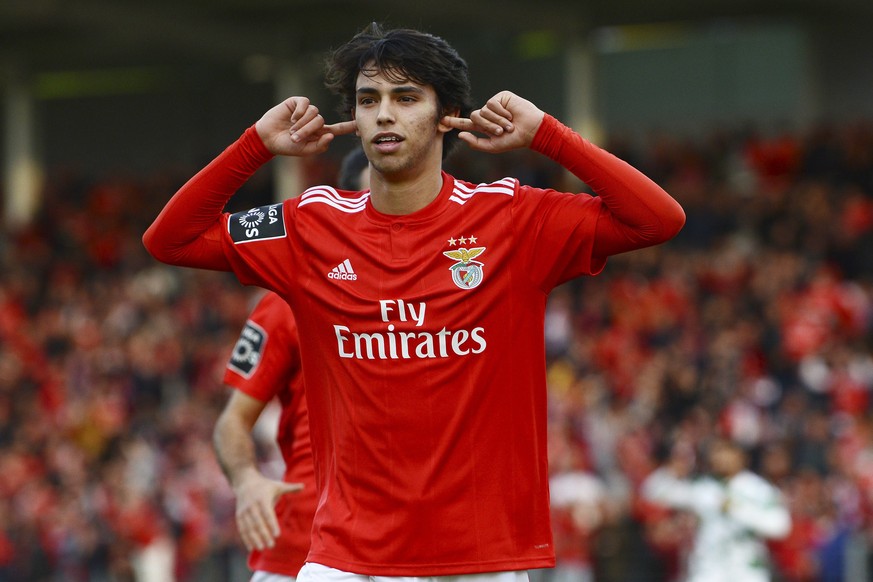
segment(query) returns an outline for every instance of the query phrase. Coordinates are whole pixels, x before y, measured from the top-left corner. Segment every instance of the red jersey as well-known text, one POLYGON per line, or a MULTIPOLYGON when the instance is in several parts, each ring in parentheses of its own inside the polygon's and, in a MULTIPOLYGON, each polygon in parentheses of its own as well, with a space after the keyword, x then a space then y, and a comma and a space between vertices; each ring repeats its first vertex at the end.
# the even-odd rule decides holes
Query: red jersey
POLYGON ((300 347, 295 320, 289 306, 274 293, 267 293, 260 300, 250 315, 235 346, 224 375, 225 383, 260 401, 267 402, 277 396, 281 405, 277 440, 285 465, 284 481, 304 484, 303 491, 282 495, 275 509, 281 528, 281 534, 273 547, 262 551, 254 550, 249 555, 248 566, 253 569, 295 577, 305 561, 310 545, 310 534, 317 498, 310 442, 309 423, 300 364, 300 347))
POLYGON ((473 185, 443 173, 442 191, 427 207, 410 215, 390 216, 375 211, 367 192, 339 192, 329 187, 312 188, 298 198, 230 216, 220 214, 227 197, 270 156, 253 129, 195 177, 173 198, 144 237, 150 252, 172 264, 233 270, 241 281, 275 290, 293 307, 305 343, 301 348, 319 493, 309 561, 364 575, 427 576, 528 569, 555 565, 550 523, 546 441, 546 401, 543 323, 547 295, 553 287, 573 277, 598 273, 609 254, 662 242, 677 233, 685 218, 681 208, 663 190, 628 165, 587 142, 547 115, 531 147, 558 161, 594 188, 599 197, 531 188, 508 178, 492 184, 473 185))

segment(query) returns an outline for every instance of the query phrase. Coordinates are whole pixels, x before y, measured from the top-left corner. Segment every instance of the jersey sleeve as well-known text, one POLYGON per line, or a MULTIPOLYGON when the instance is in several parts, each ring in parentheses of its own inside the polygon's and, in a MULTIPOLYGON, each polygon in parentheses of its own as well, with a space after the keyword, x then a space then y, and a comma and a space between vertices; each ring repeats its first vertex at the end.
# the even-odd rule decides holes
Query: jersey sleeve
POLYGON ((227 364, 224 376, 224 383, 237 389, 252 397, 265 402, 270 400, 280 390, 286 388, 298 370, 300 361, 299 342, 295 321, 291 309, 280 297, 273 293, 267 293, 261 299, 251 313, 242 330, 227 364))
POLYGON ((789 533, 791 526, 791 517, 778 489, 761 479, 750 475, 744 475, 733 480, 729 487, 729 498, 728 511, 731 517, 750 531, 767 539, 782 539, 789 533))
POLYGON ((295 225, 293 214, 296 210, 296 199, 277 203, 223 216, 221 238, 224 255, 230 270, 234 272, 240 282, 246 285, 255 285, 272 290, 287 288, 298 272, 297 260, 298 255, 292 247, 291 231, 295 225))
POLYGON ((593 250, 597 224, 600 218, 606 211, 599 199, 586 194, 570 194, 520 185, 513 215, 521 244, 519 250, 532 280, 545 294, 558 284, 582 275, 594 275, 602 271, 607 258, 595 256, 593 250))
POLYGON ((559 193, 554 191, 520 188, 519 207, 535 208, 536 216, 527 221, 535 233, 531 264, 534 274, 547 288, 578 276, 600 272, 609 256, 665 242, 677 234, 684 224, 685 215, 680 205, 656 183, 624 161, 590 143, 551 116, 547 114, 530 147, 553 159, 593 189, 596 195, 559 193))
POLYGON ((158 260, 172 265, 219 270, 231 270, 232 265, 225 254, 223 243, 228 217, 222 212, 229 199, 260 167, 272 158, 272 154, 268 151, 252 126, 236 141, 178 190, 143 235, 143 243, 152 256, 158 260))

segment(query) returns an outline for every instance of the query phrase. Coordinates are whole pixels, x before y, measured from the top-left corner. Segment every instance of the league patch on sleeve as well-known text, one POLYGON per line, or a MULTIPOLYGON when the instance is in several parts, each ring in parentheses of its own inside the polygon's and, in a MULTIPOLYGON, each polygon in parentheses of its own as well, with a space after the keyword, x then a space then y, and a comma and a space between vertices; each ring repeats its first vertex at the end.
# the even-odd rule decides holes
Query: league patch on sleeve
POLYGON ((234 244, 238 244, 262 240, 282 238, 286 236, 283 208, 282 202, 271 205, 254 208, 247 211, 233 214, 229 217, 228 227, 229 233, 234 244))
POLYGON ((231 370, 241 375, 247 379, 251 377, 261 360, 268 336, 263 328, 250 320, 246 323, 234 348, 227 366, 231 370))

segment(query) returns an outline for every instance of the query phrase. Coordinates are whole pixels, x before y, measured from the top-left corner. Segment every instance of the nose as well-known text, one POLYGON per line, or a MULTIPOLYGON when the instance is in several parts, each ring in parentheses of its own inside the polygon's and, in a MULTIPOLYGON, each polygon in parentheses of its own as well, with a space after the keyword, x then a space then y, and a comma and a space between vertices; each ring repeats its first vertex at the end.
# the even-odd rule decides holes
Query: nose
POLYGON ((391 100, 387 99, 383 99, 380 103, 377 118, 377 123, 381 124, 392 123, 394 122, 394 115, 391 100))

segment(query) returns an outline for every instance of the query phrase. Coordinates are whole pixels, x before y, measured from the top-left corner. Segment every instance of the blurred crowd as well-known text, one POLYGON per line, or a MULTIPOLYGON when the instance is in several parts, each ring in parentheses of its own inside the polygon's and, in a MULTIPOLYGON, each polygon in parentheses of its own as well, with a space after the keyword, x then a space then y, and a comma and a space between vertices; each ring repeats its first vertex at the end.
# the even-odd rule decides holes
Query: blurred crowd
MULTIPOLYGON (((791 509, 794 526, 786 539, 771 543, 774 569, 780 582, 842 581, 855 554, 864 560, 873 532, 873 344, 873 126, 857 123, 801 133, 756 133, 753 129, 714 132, 704 140, 656 134, 633 140, 615 136, 603 146, 647 173, 684 204, 689 220, 677 239, 659 247, 613 258, 600 276, 574 281, 556 290, 549 301, 546 323, 554 525, 560 570, 586 572, 596 581, 668 582, 678 576, 695 524, 689 517, 648 504, 639 495, 640 482, 677 448, 693 456, 714 436, 727 436, 748 450, 752 468, 781 489, 791 509)), ((254 294, 227 274, 163 267, 145 253, 139 237, 166 201, 190 173, 142 177, 106 176, 94 179, 57 169, 47 182, 41 211, 33 223, 0 236, 0 582, 82 581, 111 582, 160 579, 228 581, 246 579, 243 551, 235 530, 233 497, 211 451, 211 431, 227 395, 219 380, 254 294)), ((585 187, 536 154, 521 153, 492 158, 458 157, 449 170, 477 182, 512 175, 529 184, 580 190, 585 187)), ((270 201, 269 183, 260 178, 233 202, 239 209, 270 201)), ((322 162, 310 168, 310 181, 333 181, 336 166, 322 162)))

